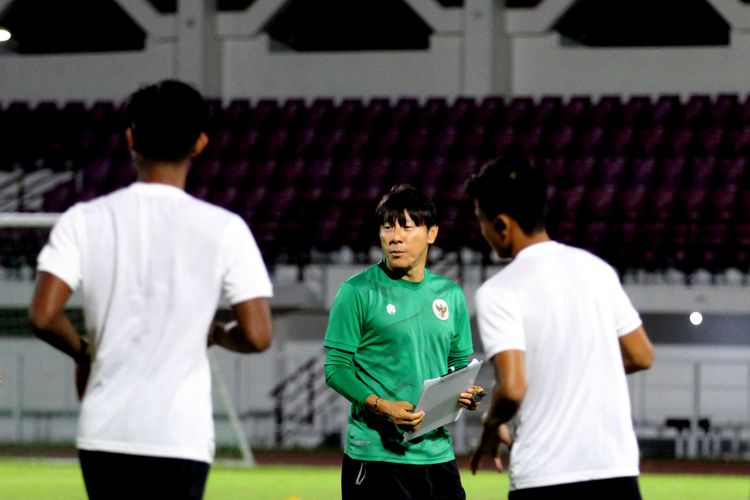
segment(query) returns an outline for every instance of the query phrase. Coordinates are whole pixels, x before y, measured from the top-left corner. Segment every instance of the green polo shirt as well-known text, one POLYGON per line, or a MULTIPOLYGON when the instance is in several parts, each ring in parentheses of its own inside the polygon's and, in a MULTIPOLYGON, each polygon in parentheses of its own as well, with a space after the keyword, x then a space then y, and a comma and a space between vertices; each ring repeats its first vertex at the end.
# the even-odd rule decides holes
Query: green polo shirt
MULTIPOLYGON (((403 400, 417 404, 424 380, 445 374, 448 370, 448 358, 467 357, 473 352, 469 316, 463 292, 457 283, 426 270, 424 279, 418 283, 393 278, 387 274, 382 262, 350 278, 340 288, 332 306, 323 346, 354 354, 355 375, 372 393, 393 401, 403 400)), ((353 459, 414 464, 430 464, 451 461, 454 457, 450 434, 442 427, 410 442, 402 443, 403 433, 390 422, 376 416, 360 402, 354 402, 350 411, 345 453, 353 459)))

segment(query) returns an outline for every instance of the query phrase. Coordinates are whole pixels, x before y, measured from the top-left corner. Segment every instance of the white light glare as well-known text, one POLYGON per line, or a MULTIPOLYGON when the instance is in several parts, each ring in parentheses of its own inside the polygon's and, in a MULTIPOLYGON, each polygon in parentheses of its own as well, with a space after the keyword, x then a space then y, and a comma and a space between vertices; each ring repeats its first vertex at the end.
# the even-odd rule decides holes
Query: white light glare
POLYGON ((0 28, 0 43, 8 41, 11 37, 11 33, 7 30, 2 28, 0 28))
POLYGON ((701 313, 696 311, 697 312, 692 312, 689 317, 690 323, 696 326, 697 326, 701 324, 703 320, 703 317, 701 313))

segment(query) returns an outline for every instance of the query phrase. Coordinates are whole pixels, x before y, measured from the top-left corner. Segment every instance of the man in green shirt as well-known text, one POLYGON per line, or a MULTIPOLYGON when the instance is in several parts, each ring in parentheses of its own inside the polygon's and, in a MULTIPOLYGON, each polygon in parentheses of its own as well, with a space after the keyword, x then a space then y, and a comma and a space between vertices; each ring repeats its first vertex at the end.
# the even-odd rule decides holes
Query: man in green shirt
MULTIPOLYGON (((415 411, 424 380, 444 375, 452 368, 465 367, 473 350, 468 310, 462 290, 454 281, 434 274, 425 268, 429 245, 435 242, 438 232, 435 206, 429 198, 411 186, 401 185, 393 188, 380 202, 375 212, 384 260, 343 282, 332 305, 324 345, 327 349, 326 378, 328 385, 352 402, 342 472, 342 498, 361 500, 370 498, 407 499, 465 499, 465 494, 461 484, 450 435, 443 427, 407 442, 403 442, 403 432, 417 429, 425 416, 424 411, 415 411)), ((469 388, 457 396, 459 404, 472 411, 479 405, 472 399, 474 388, 469 388)))

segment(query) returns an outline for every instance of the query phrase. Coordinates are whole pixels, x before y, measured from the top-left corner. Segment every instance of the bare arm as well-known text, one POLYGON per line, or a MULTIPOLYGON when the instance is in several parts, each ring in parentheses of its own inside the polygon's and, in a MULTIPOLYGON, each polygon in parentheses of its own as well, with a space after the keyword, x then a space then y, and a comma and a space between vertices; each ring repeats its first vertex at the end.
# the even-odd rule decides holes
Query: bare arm
POLYGON ((510 440, 507 429, 502 429, 502 425, 513 417, 524 399, 527 387, 526 383, 524 362, 525 358, 524 352, 520 350, 508 350, 496 354, 492 359, 496 378, 490 408, 486 417, 483 422, 482 434, 471 461, 471 471, 475 473, 484 454, 492 456, 495 460, 496 465, 499 471, 498 448, 501 441, 509 444, 510 440))
POLYGON ((77 391, 79 399, 83 397, 90 373, 91 359, 88 344, 81 336, 63 310, 72 292, 66 283, 51 273, 40 272, 37 277, 35 292, 28 312, 30 327, 36 336, 73 358, 76 364, 75 377, 77 391))
POLYGON ((88 344, 81 336, 63 310, 72 292, 66 283, 51 273, 45 272, 40 272, 37 277, 34 295, 28 313, 31 328, 35 335, 59 350, 70 356, 78 363, 89 362, 88 344))
POLYGON ((491 405, 484 425, 496 428, 511 419, 518 409, 525 396, 527 386, 526 385, 524 361, 524 352, 520 350, 509 350, 501 352, 494 356, 492 360, 496 378, 491 405))
POLYGON ((650 368, 653 363, 654 355, 652 345, 643 326, 639 326, 637 329, 619 338, 619 342, 625 371, 628 374, 633 373, 650 368))
POLYGON ((272 323, 269 303, 266 298, 256 298, 232 305, 232 310, 237 321, 225 324, 214 322, 209 333, 209 345, 216 344, 232 351, 244 353, 262 352, 268 348, 272 341, 272 323))

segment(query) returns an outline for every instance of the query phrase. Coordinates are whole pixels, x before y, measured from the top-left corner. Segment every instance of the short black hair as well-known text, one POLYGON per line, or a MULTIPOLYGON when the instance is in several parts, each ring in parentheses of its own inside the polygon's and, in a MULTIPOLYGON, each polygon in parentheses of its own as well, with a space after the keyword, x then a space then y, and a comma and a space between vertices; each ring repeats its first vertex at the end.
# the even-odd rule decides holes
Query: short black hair
POLYGON ((147 160, 168 161, 181 161, 189 158, 200 134, 206 130, 208 116, 207 107, 200 93, 188 84, 175 80, 165 80, 158 83, 143 87, 131 95, 126 107, 126 114, 133 138, 133 149, 147 160))
POLYGON ((512 158, 500 157, 483 164, 467 183, 466 190, 469 197, 477 202, 481 211, 492 220, 500 214, 505 214, 514 219, 526 234, 532 234, 545 229, 547 210, 547 194, 545 184, 527 160, 520 158, 512 158))
POLYGON ((406 225, 405 212, 407 212, 416 225, 431 227, 437 225, 437 210, 432 200, 423 193, 412 186, 407 184, 392 186, 391 191, 382 197, 375 211, 375 221, 378 226, 388 223, 393 224, 397 221, 402 226, 406 225))

